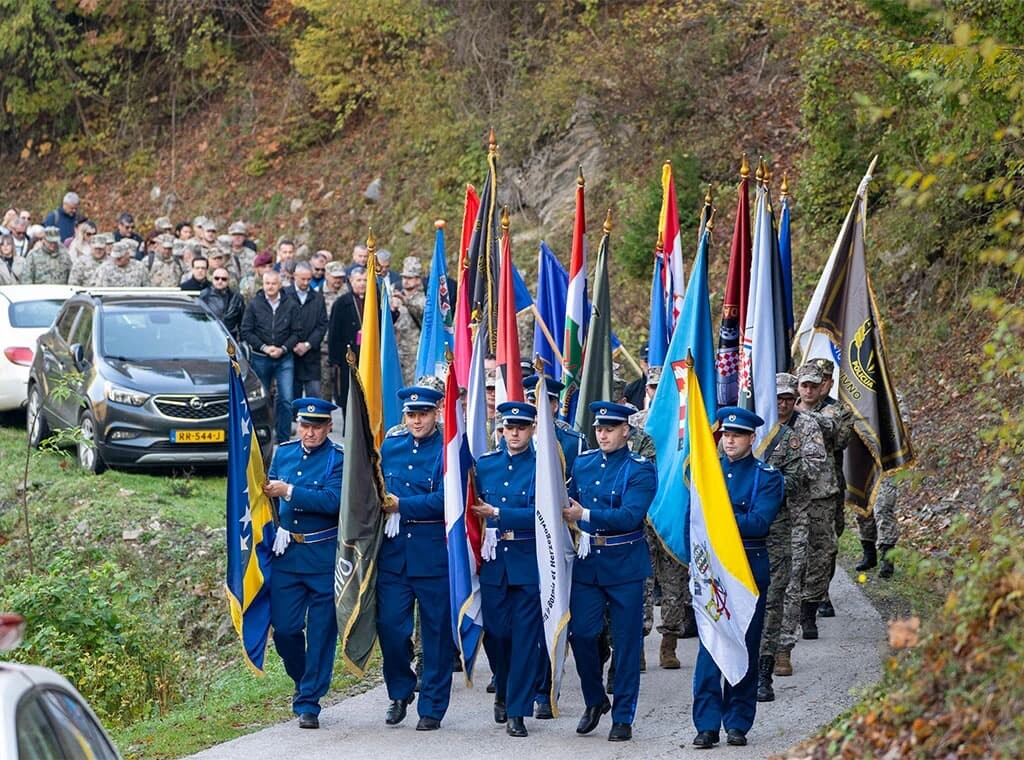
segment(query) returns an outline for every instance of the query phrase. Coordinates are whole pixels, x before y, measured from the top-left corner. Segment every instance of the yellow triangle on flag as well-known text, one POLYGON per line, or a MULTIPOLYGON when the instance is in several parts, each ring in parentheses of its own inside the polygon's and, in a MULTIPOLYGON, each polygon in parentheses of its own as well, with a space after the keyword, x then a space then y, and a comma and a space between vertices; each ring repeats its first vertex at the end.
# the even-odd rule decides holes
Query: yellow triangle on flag
POLYGON ((372 230, 367 238, 367 247, 369 252, 368 265, 368 281, 362 317, 358 374, 363 387, 371 432, 378 450, 384 437, 383 418, 380 319, 380 303, 377 282, 377 267, 372 230))

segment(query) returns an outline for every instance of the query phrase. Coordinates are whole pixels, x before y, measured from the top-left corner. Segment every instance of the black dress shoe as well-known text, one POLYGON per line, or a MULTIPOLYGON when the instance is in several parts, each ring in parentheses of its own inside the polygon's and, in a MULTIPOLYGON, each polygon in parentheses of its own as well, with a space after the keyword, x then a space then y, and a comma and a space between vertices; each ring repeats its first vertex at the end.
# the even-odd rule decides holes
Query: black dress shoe
POLYGON ((711 748, 717 745, 720 740, 719 731, 699 731, 692 743, 695 748, 702 749, 711 748))
POLYGON ((438 730, 441 726, 441 721, 438 719, 424 716, 419 719, 416 728, 417 731, 431 731, 438 730))
POLYGON ((303 713, 299 715, 299 727, 303 729, 318 729, 319 725, 318 716, 311 713, 303 713))
POLYGON ((546 720, 553 719, 553 712, 551 704, 548 702, 536 702, 534 717, 538 719, 546 720))
POLYGON ((406 698, 392 701, 387 711, 385 721, 387 725, 397 725, 405 719, 408 705, 413 702, 414 697, 411 695, 406 698))
POLYGON ((610 711, 611 707, 610 702, 606 699, 603 703, 591 707, 587 707, 577 726, 576 731, 579 734, 587 734, 594 730, 598 725, 602 715, 610 711))
POLYGON ((525 726, 523 717, 509 717, 506 727, 506 731, 509 736, 516 737, 524 737, 528 736, 528 732, 525 726))
POLYGON ((746 746, 747 744, 746 733, 738 729, 727 729, 727 744, 733 746, 746 746))
POLYGON ((490 694, 496 693, 495 676, 494 678, 493 674, 486 688, 486 692, 490 694))
POLYGON ((608 741, 615 742, 630 740, 632 738, 631 725, 626 723, 613 723, 612 727, 608 736, 608 741))
POLYGON ((494 721, 499 724, 504 724, 508 721, 506 705, 504 700, 495 698, 493 713, 494 717, 494 721))

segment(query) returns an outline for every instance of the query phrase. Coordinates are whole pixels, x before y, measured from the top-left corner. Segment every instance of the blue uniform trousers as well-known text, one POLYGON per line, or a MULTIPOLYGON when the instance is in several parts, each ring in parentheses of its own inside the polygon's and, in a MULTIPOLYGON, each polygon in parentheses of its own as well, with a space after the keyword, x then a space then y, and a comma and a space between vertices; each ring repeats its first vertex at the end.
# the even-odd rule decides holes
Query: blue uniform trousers
POLYGON ((271 619, 275 648, 283 661, 287 673, 295 683, 297 693, 293 701, 293 711, 297 714, 310 713, 318 715, 320 711, 319 699, 327 693, 332 679, 338 633, 334 599, 333 576, 329 574, 307 574, 295 573, 275 567, 270 579, 271 619))
POLYGON ((418 710, 420 717, 443 718, 449 704, 452 679, 452 667, 455 649, 452 637, 448 576, 412 577, 381 570, 377 584, 377 624, 383 663, 383 673, 390 700, 407 699, 412 696, 416 683, 412 662, 413 605, 419 602, 423 671, 418 710))
POLYGON ((539 591, 537 585, 519 586, 504 582, 499 585, 481 584, 481 599, 485 638, 491 642, 492 665, 495 677, 496 697, 505 701, 508 717, 532 717, 534 700, 537 690, 537 676, 542 653, 541 642, 543 637, 539 591))
POLYGON ((694 672, 694 686, 693 721, 697 731, 717 731, 722 727, 747 732, 753 724, 756 710, 756 698, 758 674, 758 658, 765 613, 766 596, 770 583, 770 568, 767 548, 747 548, 746 552, 759 594, 753 617, 745 637, 748 660, 747 673, 736 686, 731 686, 722 676, 711 655, 701 642, 694 672))
POLYGON ((646 579, 639 579, 614 585, 602 586, 574 582, 571 589, 569 635, 586 707, 599 706, 606 699, 603 681, 603 669, 599 641, 605 622, 605 614, 607 605, 615 647, 616 666, 615 687, 612 712, 613 722, 633 724, 639 691, 641 654, 643 643, 643 602, 646 579))

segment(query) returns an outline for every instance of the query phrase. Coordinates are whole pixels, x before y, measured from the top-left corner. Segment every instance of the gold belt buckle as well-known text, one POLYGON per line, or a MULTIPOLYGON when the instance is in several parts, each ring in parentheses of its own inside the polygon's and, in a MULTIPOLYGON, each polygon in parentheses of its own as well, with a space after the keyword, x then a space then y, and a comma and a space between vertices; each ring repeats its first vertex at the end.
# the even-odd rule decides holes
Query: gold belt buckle
POLYGON ((605 546, 607 541, 606 537, 602 535, 594 535, 593 538, 593 543, 597 546, 605 546))
POLYGON ((513 530, 507 530, 499 535, 500 540, 514 540, 515 535, 513 530))
POLYGON ((305 535, 300 533, 291 533, 293 540, 300 544, 305 543, 305 535))

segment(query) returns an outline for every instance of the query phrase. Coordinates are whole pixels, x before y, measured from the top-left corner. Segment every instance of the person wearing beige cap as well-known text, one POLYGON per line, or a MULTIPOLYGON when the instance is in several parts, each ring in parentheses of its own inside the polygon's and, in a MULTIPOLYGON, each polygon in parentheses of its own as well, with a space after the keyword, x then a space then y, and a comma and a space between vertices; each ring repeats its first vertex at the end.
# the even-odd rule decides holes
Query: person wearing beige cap
POLYGON ((93 236, 94 243, 82 249, 82 255, 73 262, 68 281, 69 285, 84 287, 91 285, 97 270, 107 258, 107 251, 104 238, 100 243, 95 242, 97 238, 102 236, 98 234, 93 236))
POLYGON ((240 221, 235 221, 228 227, 229 244, 227 248, 229 255, 239 262, 242 272, 250 270, 257 253, 257 246, 255 242, 247 237, 249 231, 247 225, 240 221))
POLYGON ((134 259, 135 247, 134 242, 126 239, 117 242, 113 247, 107 260, 98 267, 94 275, 91 285, 97 287, 148 287, 150 283, 149 274, 144 263, 134 259))
POLYGON ((422 276, 424 271, 418 257, 410 256, 404 259, 401 274, 401 290, 394 290, 391 304, 392 312, 395 317, 395 330, 404 383, 408 386, 414 383, 417 355, 425 306, 425 295, 422 276))
POLYGON ((171 232, 174 230, 174 226, 168 216, 159 216, 154 222, 154 229, 160 234, 166 234, 171 232))
POLYGON ((60 244, 61 232, 56 226, 51 226, 43 228, 43 240, 41 244, 31 250, 26 257, 21 282, 25 284, 66 284, 69 278, 72 262, 67 250, 60 244))
POLYGON ((174 255, 175 239, 171 234, 164 234, 157 238, 159 247, 156 255, 149 265, 150 285, 156 287, 179 288, 185 269, 181 257, 174 255))

